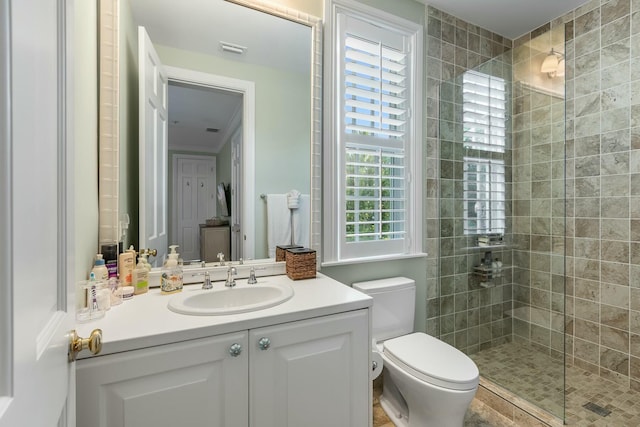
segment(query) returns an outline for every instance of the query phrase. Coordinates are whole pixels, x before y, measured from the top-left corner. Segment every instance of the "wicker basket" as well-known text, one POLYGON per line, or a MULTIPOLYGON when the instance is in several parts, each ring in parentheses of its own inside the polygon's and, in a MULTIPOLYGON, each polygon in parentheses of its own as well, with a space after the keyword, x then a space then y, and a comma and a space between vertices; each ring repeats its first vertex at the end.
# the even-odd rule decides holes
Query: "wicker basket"
POLYGON ((276 247, 276 262, 282 261, 286 261, 286 251, 290 249, 294 249, 303 248, 303 246, 297 245, 279 245, 277 246, 276 247))
POLYGON ((286 273, 289 278, 293 280, 307 279, 316 277, 316 250, 305 248, 293 248, 286 251, 286 273))

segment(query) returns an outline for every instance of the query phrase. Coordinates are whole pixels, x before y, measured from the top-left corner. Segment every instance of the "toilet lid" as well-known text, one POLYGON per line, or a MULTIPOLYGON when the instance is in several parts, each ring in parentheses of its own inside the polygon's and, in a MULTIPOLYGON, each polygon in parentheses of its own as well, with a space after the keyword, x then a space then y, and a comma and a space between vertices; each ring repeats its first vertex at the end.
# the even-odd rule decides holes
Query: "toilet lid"
POLYGON ((385 341, 383 354, 408 372, 426 382, 443 387, 458 390, 469 390, 474 388, 478 385, 479 373, 477 366, 467 355, 450 345, 436 338, 423 333, 414 333, 385 341))

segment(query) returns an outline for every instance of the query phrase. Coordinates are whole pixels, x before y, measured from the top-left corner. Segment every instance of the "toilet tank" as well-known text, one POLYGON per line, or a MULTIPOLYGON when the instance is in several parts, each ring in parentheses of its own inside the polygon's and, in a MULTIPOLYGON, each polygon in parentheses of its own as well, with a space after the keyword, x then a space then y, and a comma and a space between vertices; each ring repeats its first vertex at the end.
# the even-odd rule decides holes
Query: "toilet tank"
POLYGON ((416 288, 414 280, 404 277, 394 277, 383 279, 354 283, 351 287, 373 297, 372 322, 372 329, 373 339, 377 342, 408 334, 413 332, 416 288))

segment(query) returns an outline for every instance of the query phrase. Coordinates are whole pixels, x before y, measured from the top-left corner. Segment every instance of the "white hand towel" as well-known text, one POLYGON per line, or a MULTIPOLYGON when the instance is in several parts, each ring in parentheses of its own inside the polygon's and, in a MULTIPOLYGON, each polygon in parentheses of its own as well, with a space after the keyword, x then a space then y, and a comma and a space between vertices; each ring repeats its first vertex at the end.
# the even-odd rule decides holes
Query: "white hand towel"
POLYGON ((293 211, 294 243, 302 246, 308 248, 310 247, 310 218, 311 212, 310 199, 309 195, 304 194, 299 196, 299 208, 293 211))
POLYGON ((267 194, 267 228, 268 250, 268 254, 270 258, 275 258, 276 245, 286 245, 290 244, 291 235, 290 218, 291 212, 287 206, 287 194, 267 194))

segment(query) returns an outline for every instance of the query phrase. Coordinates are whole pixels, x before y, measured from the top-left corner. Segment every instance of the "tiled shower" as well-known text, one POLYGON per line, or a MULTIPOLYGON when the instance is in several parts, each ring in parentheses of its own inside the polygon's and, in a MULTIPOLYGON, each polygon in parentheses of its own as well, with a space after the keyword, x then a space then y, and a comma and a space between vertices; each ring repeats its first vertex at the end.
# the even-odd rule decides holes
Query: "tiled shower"
POLYGON ((439 102, 427 104, 428 125, 436 125, 437 135, 427 130, 432 155, 427 160, 427 189, 438 210, 427 221, 437 222, 439 235, 428 234, 427 245, 438 253, 436 291, 427 296, 427 328, 475 359, 483 376, 570 424, 583 412, 569 396, 590 375, 625 389, 640 390, 640 0, 595 0, 512 42, 428 6, 427 21, 427 89, 439 102), (471 158, 504 165, 504 185, 495 187, 504 201, 504 242, 491 249, 491 257, 501 259, 502 276, 489 279, 473 269, 482 263, 488 248, 478 246, 474 215, 486 215, 486 205, 472 204, 475 184, 469 183, 471 158), (504 150, 484 151, 482 146, 470 144, 466 134, 464 74, 469 70, 495 77, 505 88, 504 150), (552 50, 565 64, 565 75, 541 73, 541 64, 552 50), (480 205, 485 211, 472 213, 480 205))

